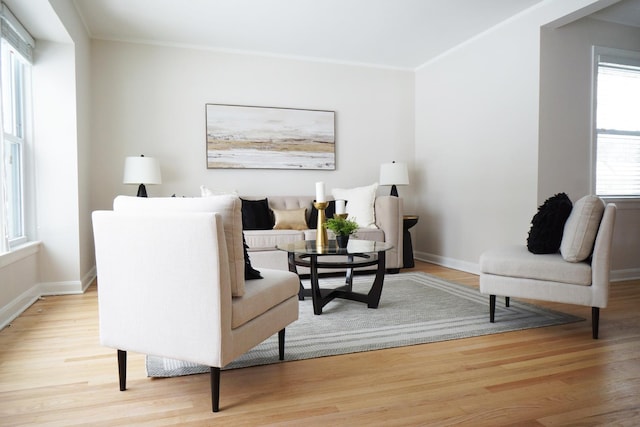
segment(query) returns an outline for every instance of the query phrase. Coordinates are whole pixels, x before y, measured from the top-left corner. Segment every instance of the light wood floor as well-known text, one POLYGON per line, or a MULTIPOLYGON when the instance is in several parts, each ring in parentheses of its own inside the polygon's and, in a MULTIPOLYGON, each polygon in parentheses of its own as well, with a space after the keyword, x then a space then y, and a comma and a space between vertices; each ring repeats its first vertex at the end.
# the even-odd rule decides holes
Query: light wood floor
MULTIPOLYGON (((550 425, 640 425, 640 281, 613 283, 609 307, 601 311, 600 340, 591 340, 590 321, 482 337, 227 371, 222 373, 221 413, 211 413, 208 374, 168 379, 146 379, 143 356, 130 353, 128 391, 118 391, 115 350, 102 348, 98 342, 97 297, 95 284, 86 294, 43 298, 0 333, 0 425, 178 425, 185 426, 208 425, 234 426, 255 425, 301 426, 374 425, 520 425, 531 426, 550 425)), ((478 276, 418 262, 416 269, 472 286, 477 286, 478 276)), ((590 308, 567 305, 546 305, 590 319, 590 308)))

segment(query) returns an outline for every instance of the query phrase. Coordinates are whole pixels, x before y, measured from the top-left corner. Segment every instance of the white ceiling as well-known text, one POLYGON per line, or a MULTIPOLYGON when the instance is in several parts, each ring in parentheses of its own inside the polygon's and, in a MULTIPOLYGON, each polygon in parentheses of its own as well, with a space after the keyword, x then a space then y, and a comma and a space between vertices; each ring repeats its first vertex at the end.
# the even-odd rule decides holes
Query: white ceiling
POLYGON ((594 18, 610 22, 631 26, 640 27, 640 0, 626 0, 615 4, 591 15, 594 18))
MULTIPOLYGON (((91 37, 96 39, 117 40, 292 57, 406 69, 414 69, 460 44, 544 0, 72 0, 81 16, 91 37)), ((71 39, 54 13, 48 0, 3 0, 36 38, 69 43, 71 39)), ((624 0, 591 15, 598 19, 640 27, 640 0, 624 0)), ((602 1, 607 5, 615 0, 602 1)))
POLYGON ((537 0, 250 0, 73 0, 92 38, 100 39, 132 41, 297 57, 407 69, 413 69, 470 38, 498 24, 508 18, 542 1, 537 0))

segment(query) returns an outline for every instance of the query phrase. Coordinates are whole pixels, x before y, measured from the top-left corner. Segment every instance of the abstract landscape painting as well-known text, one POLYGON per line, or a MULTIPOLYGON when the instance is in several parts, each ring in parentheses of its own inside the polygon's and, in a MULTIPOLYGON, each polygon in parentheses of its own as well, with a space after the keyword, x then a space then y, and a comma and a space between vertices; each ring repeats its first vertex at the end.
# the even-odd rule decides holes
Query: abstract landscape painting
POLYGON ((207 167, 212 168, 290 169, 335 169, 335 112, 329 111, 213 104, 206 104, 206 123, 207 167))

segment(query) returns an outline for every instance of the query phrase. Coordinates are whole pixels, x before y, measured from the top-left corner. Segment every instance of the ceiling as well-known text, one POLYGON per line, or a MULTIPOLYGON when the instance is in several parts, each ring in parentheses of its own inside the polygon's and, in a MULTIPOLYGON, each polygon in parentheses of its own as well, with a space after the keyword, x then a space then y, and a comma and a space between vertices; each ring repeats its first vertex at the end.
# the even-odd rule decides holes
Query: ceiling
POLYGON ((406 69, 413 69, 463 42, 543 0, 258 0, 73 0, 92 38, 187 46, 220 50, 295 57, 406 69))
MULTIPOLYGON (((414 69, 462 43, 545 0, 235 0, 73 0, 91 38, 279 56, 403 69, 414 69)), ((52 17, 53 11, 48 0, 3 0, 36 38, 61 42, 70 42, 70 37, 58 19, 52 17)), ((593 14, 593 18, 640 27, 640 0, 623 0, 593 14)), ((611 4, 612 0, 605 0, 603 4, 611 4)))

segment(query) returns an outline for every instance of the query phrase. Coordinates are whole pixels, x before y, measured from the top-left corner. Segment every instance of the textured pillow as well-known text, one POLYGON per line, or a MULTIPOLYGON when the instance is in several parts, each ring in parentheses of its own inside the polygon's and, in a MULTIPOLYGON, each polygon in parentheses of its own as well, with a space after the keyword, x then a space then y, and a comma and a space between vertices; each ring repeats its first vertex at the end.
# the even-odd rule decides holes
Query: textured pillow
POLYGON ((350 218, 357 222, 360 227, 367 228, 377 228, 375 224, 375 214, 374 205, 378 183, 372 185, 350 189, 332 189, 332 195, 336 200, 341 199, 348 201, 348 213, 350 218))
POLYGON ((241 199, 242 203, 242 222, 244 230, 265 230, 272 229, 274 225, 267 198, 259 200, 249 200, 241 199))
POLYGON ((135 212, 157 211, 194 212, 217 212, 222 216, 226 244, 228 252, 231 290, 233 296, 244 296, 244 258, 242 242, 243 238, 242 228, 241 205, 240 200, 237 196, 225 195, 223 196, 177 198, 173 197, 159 197, 149 198, 125 196, 118 196, 114 201, 114 211, 135 212))
POLYGON ((604 211, 605 207, 604 203, 598 196, 585 196, 577 201, 564 227, 564 232, 560 248, 561 254, 566 261, 573 262, 581 262, 588 258, 592 252, 595 240, 604 211))
MULTIPOLYGON (((308 222, 308 229, 317 229, 317 223, 318 211, 312 203, 311 206, 311 210, 308 222)), ((330 200, 326 209, 325 210, 325 218, 332 218, 335 213, 335 200, 330 200)))
POLYGON ((544 254, 557 253, 561 244, 565 223, 571 212, 572 208, 572 203, 565 193, 559 193, 547 199, 539 208, 532 220, 531 226, 527 240, 527 247, 529 251, 535 254, 544 254))
POLYGON ((308 229, 306 218, 306 208, 301 208, 297 209, 280 210, 276 209, 273 210, 275 221, 274 229, 282 229, 303 230, 308 229))
POLYGON ((248 247, 245 240, 244 233, 243 234, 243 240, 244 262, 244 276, 245 280, 249 280, 262 279, 261 273, 257 270, 252 267, 250 259, 247 251, 248 247))

